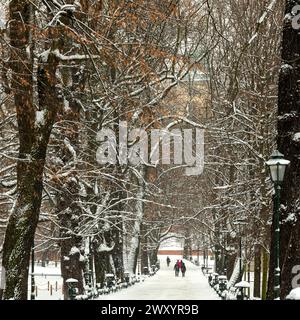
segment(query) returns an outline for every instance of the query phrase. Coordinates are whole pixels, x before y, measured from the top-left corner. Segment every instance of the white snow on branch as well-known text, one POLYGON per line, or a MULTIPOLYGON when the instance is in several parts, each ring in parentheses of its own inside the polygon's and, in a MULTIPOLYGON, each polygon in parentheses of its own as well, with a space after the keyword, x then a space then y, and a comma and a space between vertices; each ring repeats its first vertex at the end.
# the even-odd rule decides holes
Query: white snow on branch
POLYGON ((87 192, 84 184, 80 182, 79 183, 80 187, 79 194, 81 197, 87 197, 87 192))
POLYGON ((282 115, 280 115, 278 116, 278 120, 288 120, 295 117, 296 116, 296 112, 294 111, 290 112, 292 113, 286 113, 282 115))
POLYGON ((76 152, 74 148, 71 144, 68 138, 65 138, 64 141, 64 143, 67 148, 72 155, 74 160, 74 162, 76 162, 77 156, 76 152))
POLYGON ((249 45, 257 38, 259 29, 262 24, 270 12, 272 12, 272 11, 274 7, 277 2, 277 0, 272 0, 261 16, 258 20, 257 22, 257 26, 256 30, 254 34, 251 38, 248 43, 249 45))
POLYGON ((258 34, 256 32, 249 41, 249 45, 250 44, 257 38, 258 34))
POLYGON ((97 181, 96 180, 94 187, 94 194, 97 195, 99 194, 99 190, 97 181))
POLYGON ((264 20, 267 16, 269 12, 271 12, 277 1, 278 0, 272 0, 268 7, 267 7, 265 11, 258 21, 259 24, 263 23, 264 20))
POLYGON ((83 60, 94 59, 101 58, 97 55, 82 55, 78 54, 70 55, 65 55, 60 52, 58 48, 51 52, 59 59, 62 61, 66 61, 83 60))
POLYGON ((56 24, 59 21, 60 17, 70 13, 73 14, 77 9, 81 9, 80 1, 79 0, 75 0, 74 4, 67 4, 61 5, 57 2, 56 1, 56 5, 59 6, 59 10, 55 15, 48 25, 48 26, 52 26, 56 24))
POLYGON ((80 251, 77 247, 73 246, 70 251, 69 254, 70 255, 74 255, 78 253, 80 254, 80 251))
POLYGON ((18 214, 22 215, 23 214, 31 208, 31 204, 26 204, 26 205, 18 210, 18 214))
POLYGON ((300 132, 298 132, 294 134, 293 141, 298 142, 300 142, 300 132))
POLYGON ((288 71, 293 69, 293 67, 289 64, 286 63, 282 65, 281 68, 281 69, 283 73, 289 72, 288 71))
POLYGON ((289 214, 286 219, 283 220, 283 223, 296 223, 297 221, 297 215, 294 213, 289 213, 289 214))
POLYGON ((76 11, 76 6, 73 4, 66 4, 60 7, 62 8, 59 10, 63 11, 74 12, 76 11))
POLYGON ((40 111, 36 111, 36 118, 35 125, 36 127, 40 127, 44 125, 45 123, 45 119, 46 111, 44 110, 40 111))
POLYGON ((97 251, 100 252, 109 252, 113 250, 115 245, 114 244, 110 247, 103 243, 101 244, 100 244, 97 251))
POLYGON ((41 62, 46 63, 48 60, 49 55, 50 51, 50 49, 49 49, 47 50, 46 50, 39 55, 39 57, 41 61, 41 62))
POLYGON ((6 188, 8 188, 16 186, 17 182, 17 180, 12 180, 8 181, 1 181, 1 185, 6 188))

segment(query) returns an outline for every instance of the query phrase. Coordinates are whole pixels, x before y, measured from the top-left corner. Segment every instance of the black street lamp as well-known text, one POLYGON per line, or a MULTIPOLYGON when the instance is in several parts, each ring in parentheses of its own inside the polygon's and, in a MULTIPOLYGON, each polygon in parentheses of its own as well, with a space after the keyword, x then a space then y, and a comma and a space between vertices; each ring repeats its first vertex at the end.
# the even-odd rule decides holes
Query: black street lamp
POLYGON ((279 211, 280 207, 280 194, 282 182, 283 182, 286 168, 289 165, 290 161, 285 159, 283 154, 276 150, 272 154, 270 159, 266 163, 269 169, 272 182, 273 182, 275 190, 274 207, 274 219, 275 235, 274 248, 275 260, 274 283, 274 299, 280 299, 280 276, 281 272, 280 267, 280 215, 279 211))

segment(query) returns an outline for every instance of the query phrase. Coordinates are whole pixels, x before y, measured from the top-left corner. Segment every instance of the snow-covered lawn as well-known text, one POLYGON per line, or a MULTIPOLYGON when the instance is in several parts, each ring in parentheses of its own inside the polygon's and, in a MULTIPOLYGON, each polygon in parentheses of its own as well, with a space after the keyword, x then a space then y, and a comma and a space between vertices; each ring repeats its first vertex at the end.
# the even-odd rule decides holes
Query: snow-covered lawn
POLYGON ((202 273, 200 268, 187 261, 185 261, 187 269, 185 277, 175 277, 173 267, 176 261, 176 257, 170 255, 171 261, 169 269, 167 266, 164 257, 160 257, 161 269, 152 277, 147 278, 144 282, 136 284, 133 286, 115 293, 99 297, 99 300, 221 300, 215 292, 208 284, 207 278, 202 273))

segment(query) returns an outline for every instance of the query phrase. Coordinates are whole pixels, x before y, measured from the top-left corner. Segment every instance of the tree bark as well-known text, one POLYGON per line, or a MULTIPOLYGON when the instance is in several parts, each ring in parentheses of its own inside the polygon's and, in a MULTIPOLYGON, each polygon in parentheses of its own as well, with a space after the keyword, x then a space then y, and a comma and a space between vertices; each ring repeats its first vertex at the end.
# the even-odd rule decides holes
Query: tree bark
POLYGON ((262 300, 266 300, 267 298, 268 279, 268 270, 269 260, 269 256, 268 252, 264 249, 263 248, 262 259, 262 266, 263 270, 262 279, 262 295, 261 293, 262 300))
POLYGON ((261 297, 261 248, 259 244, 257 244, 255 245, 254 262, 254 291, 253 293, 254 297, 259 298, 261 297))
POLYGON ((137 262, 140 244, 141 226, 143 221, 144 215, 144 208, 145 186, 146 188, 144 179, 146 175, 146 170, 144 165, 141 165, 139 171, 139 175, 137 178, 137 183, 138 187, 136 205, 136 218, 134 222, 132 238, 130 244, 130 248, 128 262, 128 271, 135 274, 137 265, 137 262))
POLYGON ((146 234, 147 230, 145 223, 142 223, 141 226, 140 248, 140 252, 141 266, 141 274, 142 272, 143 274, 146 267, 149 271, 149 266, 148 247, 148 238, 146 234))
MULTIPOLYGON (((291 20, 287 17, 284 21, 282 48, 282 65, 279 77, 278 108, 278 135, 277 140, 278 150, 283 153, 285 158, 292 162, 287 170, 281 193, 281 224, 280 243, 281 289, 281 297, 283 300, 292 288, 292 268, 296 265, 300 265, 300 232, 299 205, 300 191, 299 187, 300 183, 300 141, 299 137, 300 127, 300 92, 299 88, 300 78, 300 64, 299 55, 300 51, 299 30, 293 29, 291 20)), ((273 297, 273 293, 274 249, 274 243, 271 248, 270 270, 269 277, 270 281, 269 286, 269 297, 273 297)), ((300 5, 300 0, 286 0, 286 16, 294 16, 290 13, 295 5, 300 5)), ((272 230, 272 238, 274 238, 274 227, 272 230)))
POLYGON ((226 274, 228 279, 230 279, 234 270, 236 258, 237 257, 236 253, 234 254, 229 254, 228 252, 227 257, 227 272, 226 274))
POLYGON ((10 21, 9 27, 11 51, 10 66, 12 73, 12 88, 17 115, 19 135, 19 155, 17 165, 17 196, 15 208, 10 216, 6 231, 5 239, 3 247, 3 266, 6 271, 6 286, 4 292, 4 299, 14 299, 23 300, 27 299, 28 273, 30 254, 39 217, 43 187, 43 173, 49 137, 54 123, 58 107, 54 96, 56 80, 55 73, 58 61, 50 52, 46 66, 43 81, 39 83, 39 103, 45 112, 43 124, 36 125, 36 113, 33 103, 33 74, 31 29, 33 18, 33 10, 30 1, 11 0, 9 5, 10 21))
POLYGON ((94 250, 95 264, 95 268, 96 282, 98 285, 99 283, 102 289, 104 283, 105 277, 105 272, 110 273, 112 272, 109 259, 109 254, 106 252, 99 252, 97 251, 97 247, 94 243, 94 250))
MULTIPOLYGON (((64 145, 58 148, 57 153, 61 160, 68 169, 68 174, 61 178, 58 188, 61 192, 57 194, 57 210, 60 226, 60 235, 61 239, 59 242, 61 249, 61 269, 63 280, 65 299, 69 299, 68 294, 68 286, 66 282, 67 278, 75 278, 78 282, 78 291, 81 295, 84 290, 84 285, 83 272, 85 265, 89 261, 84 261, 83 238, 79 234, 81 212, 81 208, 79 204, 80 196, 80 190, 78 172, 79 166, 77 162, 77 158, 80 147, 80 130, 79 130, 81 119, 81 101, 86 85, 87 74, 85 61, 81 66, 71 61, 66 63, 66 67, 61 67, 60 70, 64 83, 65 95, 64 99, 68 102, 68 108, 63 108, 60 116, 63 120, 64 129, 59 138, 64 141, 64 145)), ((61 40, 63 44, 62 50, 65 52, 73 51, 77 44, 73 37, 69 35, 66 28, 61 40)), ((61 18, 64 24, 73 28, 74 18, 72 15, 61 18)), ((85 22, 85 18, 76 13, 78 19, 85 22)), ((83 3, 83 10, 88 10, 88 7, 83 3)), ((68 2, 74 4, 74 0, 68 2)))
MULTIPOLYGON (((61 248, 61 266, 62 276, 64 280, 64 292, 68 293, 66 280, 69 278, 74 278, 78 280, 78 285, 79 293, 83 294, 83 272, 84 264, 81 260, 82 237, 78 235, 78 229, 80 221, 81 211, 78 201, 80 200, 79 189, 79 179, 77 175, 77 165, 75 156, 70 151, 65 144, 58 152, 63 163, 67 164, 73 161, 73 169, 70 169, 70 173, 63 179, 61 179, 62 185, 58 187, 61 191, 57 196, 57 208, 60 226, 60 235, 62 239, 59 243, 61 248)), ((79 136, 80 106, 76 99, 69 99, 69 110, 61 115, 67 122, 66 129, 63 134, 62 139, 73 148, 77 154, 79 147, 79 136)), ((84 86, 84 78, 83 74, 78 80, 78 75, 79 71, 77 67, 73 67, 70 77, 72 85, 70 90, 74 92, 80 92, 84 86)), ((65 299, 69 298, 65 293, 65 299)))

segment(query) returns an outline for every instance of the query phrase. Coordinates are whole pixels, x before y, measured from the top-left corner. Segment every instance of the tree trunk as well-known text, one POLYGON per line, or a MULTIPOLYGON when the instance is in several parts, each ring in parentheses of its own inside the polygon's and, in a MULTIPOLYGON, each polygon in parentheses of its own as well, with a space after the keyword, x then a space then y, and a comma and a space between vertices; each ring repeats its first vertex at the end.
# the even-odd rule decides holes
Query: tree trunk
MULTIPOLYGON (((57 195, 57 205, 56 207, 58 215, 60 227, 60 236, 63 240, 60 240, 61 254, 61 268, 64 285, 65 299, 68 299, 67 292, 68 293, 66 280, 69 278, 74 278, 78 280, 78 285, 79 293, 83 294, 83 274, 84 264, 81 260, 82 255, 80 251, 83 247, 83 241, 82 237, 78 235, 81 212, 81 208, 78 202, 80 200, 79 189, 79 180, 77 176, 77 170, 76 155, 71 153, 72 149, 77 154, 79 142, 79 131, 78 127, 80 119, 80 106, 76 99, 69 100, 69 108, 68 112, 64 112, 63 116, 68 122, 62 138, 65 142, 65 145, 61 147, 58 153, 62 162, 67 166, 73 160, 73 169, 70 169, 68 175, 60 179, 60 184, 57 188, 62 191, 57 195)), ((84 81, 83 79, 75 79, 74 74, 79 71, 74 67, 71 77, 72 81, 72 86, 71 90, 78 91, 84 81)))
POLYGON ((227 257, 227 274, 226 274, 228 279, 230 279, 234 270, 236 258, 237 257, 236 253, 234 254, 229 254, 228 252, 227 257))
MULTIPOLYGON (((64 285, 65 299, 69 299, 66 280, 69 278, 75 278, 78 282, 79 295, 84 292, 84 283, 83 274, 85 262, 83 260, 83 238, 79 234, 81 212, 81 208, 79 203, 80 197, 80 188, 78 174, 78 167, 77 158, 80 147, 80 138, 79 129, 81 118, 81 104, 80 102, 86 86, 86 63, 82 64, 83 69, 76 63, 68 62, 65 68, 61 66, 60 70, 64 83, 64 87, 65 91, 73 93, 71 95, 67 93, 64 98, 68 103, 68 108, 63 108, 60 116, 64 121, 62 125, 64 129, 59 138, 65 143, 57 149, 57 153, 65 167, 67 167, 68 173, 60 178, 60 184, 57 189, 62 191, 57 194, 57 211, 60 225, 61 269, 64 285)), ((65 32, 61 40, 64 44, 62 49, 65 53, 73 50, 76 45, 74 38, 65 32)), ((67 16, 63 18, 64 25, 73 26, 73 16, 67 16)), ((74 4, 74 1, 69 2, 74 4)))
POLYGON ((151 266, 153 265, 157 265, 156 264, 158 261, 158 253, 159 245, 158 247, 152 248, 150 254, 150 262, 151 266))
POLYGON ((123 254, 123 238, 121 233, 120 230, 122 230, 122 223, 119 218, 118 220, 112 231, 112 238, 115 245, 113 250, 112 251, 112 256, 116 273, 116 275, 119 279, 123 279, 124 275, 123 254))
POLYGON ((262 262, 263 273, 262 276, 262 295, 261 293, 262 300, 266 300, 267 298, 268 277, 268 270, 269 260, 269 256, 265 249, 263 249, 262 257, 263 255, 262 262))
POLYGON ((84 263, 81 259, 82 255, 81 249, 82 243, 82 237, 75 235, 78 227, 78 219, 80 215, 80 210, 76 203, 78 191, 78 183, 76 179, 72 180, 70 179, 61 194, 57 203, 57 208, 60 225, 60 235, 61 239, 59 242, 61 249, 61 271, 63 279, 64 293, 64 299, 69 299, 68 292, 68 286, 66 282, 67 279, 72 278, 78 280, 78 285, 79 293, 83 294, 83 273, 84 263))
POLYGON ((215 272, 219 274, 222 274, 223 272, 223 268, 222 270, 223 264, 223 259, 221 253, 221 246, 218 244, 216 244, 215 247, 215 272))
POLYGON ((118 172, 117 175, 120 179, 120 183, 113 187, 118 188, 116 191, 116 204, 112 208, 112 210, 116 211, 119 217, 114 218, 110 220, 112 220, 111 227, 111 238, 114 244, 114 247, 112 251, 112 256, 114 264, 115 271, 118 278, 123 280, 124 276, 124 272, 123 249, 123 237, 122 233, 123 229, 123 218, 119 216, 123 215, 122 211, 124 210, 124 201, 123 201, 126 196, 124 192, 120 188, 125 188, 125 186, 120 186, 122 183, 123 175, 119 167, 117 169, 118 172))
MULTIPOLYGON (((19 137, 19 157, 17 165, 17 196, 15 208, 9 219, 3 247, 3 266, 6 271, 6 287, 4 293, 4 299, 27 299, 28 273, 30 254, 39 217, 43 187, 43 172, 49 138, 57 112, 56 89, 56 79, 55 74, 58 63, 57 59, 50 53, 46 64, 41 64, 45 71, 43 81, 39 81, 39 103, 45 112, 44 123, 36 124, 36 113, 33 103, 33 74, 31 29, 33 18, 33 10, 30 1, 11 0, 9 6, 11 24, 9 24, 10 42, 12 48, 10 66, 12 73, 12 86, 17 114, 19 137), (31 51, 31 57, 27 54, 31 51)), ((53 39, 54 34, 49 31, 49 38, 53 39)))
POLYGON ((260 298, 261 296, 261 248, 259 244, 257 244, 255 245, 254 268, 254 289, 253 296, 257 298, 260 298))
POLYGON ((138 182, 138 187, 136 205, 136 218, 134 224, 133 232, 130 247, 128 262, 128 271, 134 274, 136 271, 137 261, 139 250, 140 242, 141 226, 143 221, 144 215, 144 208, 145 186, 145 182, 144 180, 146 172, 144 165, 141 165, 139 172, 140 176, 136 178, 138 182))
POLYGON ((141 229, 140 246, 140 251, 141 269, 141 273, 143 274, 145 269, 143 268, 145 268, 149 269, 149 265, 148 248, 148 238, 146 235, 146 227, 145 223, 142 223, 141 225, 141 229))
POLYGON ((97 252, 96 248, 94 248, 95 263, 95 267, 96 283, 100 284, 101 288, 102 288, 104 283, 105 277, 105 273, 111 273, 112 271, 110 266, 109 255, 107 252, 97 252))
MULTIPOLYGON (((300 181, 300 160, 299 156, 300 152, 300 141, 299 137, 300 127, 300 93, 299 89, 300 75, 300 64, 299 55, 300 51, 299 30, 293 29, 291 20, 286 18, 284 23, 282 49, 282 65, 279 77, 278 108, 278 133, 277 142, 279 151, 284 154, 285 158, 291 161, 290 167, 287 169, 281 193, 281 222, 280 245, 281 287, 281 298, 285 298, 292 288, 292 268, 296 265, 300 265, 300 219, 296 217, 299 215, 300 181)), ((300 5, 300 0, 286 0, 286 15, 293 17, 292 10, 295 5, 300 5)), ((269 277, 272 282, 273 277, 274 261, 274 244, 271 248, 270 271, 269 277)), ((272 296, 273 285, 269 285, 270 296, 272 296)), ((274 227, 271 234, 274 239, 274 227)))

